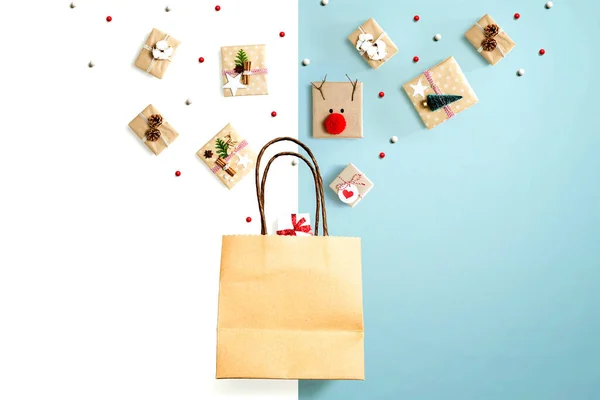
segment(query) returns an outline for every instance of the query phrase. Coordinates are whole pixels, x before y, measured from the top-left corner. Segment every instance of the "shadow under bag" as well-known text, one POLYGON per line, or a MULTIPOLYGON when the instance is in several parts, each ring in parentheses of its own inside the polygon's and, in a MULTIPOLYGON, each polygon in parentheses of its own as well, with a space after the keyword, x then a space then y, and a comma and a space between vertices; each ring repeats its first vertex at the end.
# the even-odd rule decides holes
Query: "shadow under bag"
POLYGON ((218 316, 216 378, 221 379, 249 378, 266 379, 331 379, 364 380, 364 337, 360 238, 332 237, 328 235, 323 182, 317 162, 309 148, 295 138, 281 137, 268 142, 258 154, 255 171, 256 191, 261 220, 261 235, 241 235, 223 236, 222 243, 218 316), (280 156, 295 156, 308 164, 314 178, 316 194, 315 235, 318 235, 320 212, 323 220, 323 236, 286 236, 268 235, 264 207, 264 195, 267 176, 272 163, 280 156), (292 141, 304 149, 312 161, 295 152, 281 152, 272 157, 266 165, 262 179, 259 184, 260 161, 265 151, 270 145, 282 141, 292 141))

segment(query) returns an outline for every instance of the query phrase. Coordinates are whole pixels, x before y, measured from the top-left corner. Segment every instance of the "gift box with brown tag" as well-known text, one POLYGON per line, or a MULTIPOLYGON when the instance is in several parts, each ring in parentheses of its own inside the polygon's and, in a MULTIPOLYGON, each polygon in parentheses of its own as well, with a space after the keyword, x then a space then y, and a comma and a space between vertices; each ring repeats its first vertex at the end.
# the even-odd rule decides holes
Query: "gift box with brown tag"
POLYGON ((354 45, 357 51, 368 63, 373 69, 377 69, 384 63, 390 59, 398 52, 398 48, 377 22, 371 17, 348 36, 349 41, 354 45))
POLYGON ((223 89, 225 97, 259 95, 268 95, 267 77, 268 71, 266 63, 266 45, 247 45, 245 46, 227 46, 221 48, 223 89))
POLYGON ((424 72, 407 83, 403 87, 418 113, 427 128, 431 129, 477 103, 478 99, 474 91, 468 82, 459 65, 452 56, 437 65, 424 72))
POLYGON ((197 154, 214 174, 216 175, 227 188, 231 189, 251 171, 254 169, 256 162, 256 155, 248 145, 248 142, 240 136, 230 123, 228 124, 200 149, 197 154))
POLYGON ((153 29, 141 50, 135 64, 138 68, 158 78, 162 79, 167 69, 175 54, 177 48, 181 42, 177 40, 168 34, 157 29, 153 29))
POLYGON ((369 180, 367 176, 362 173, 357 167, 350 163, 338 176, 330 185, 330 187, 338 196, 341 201, 351 207, 353 207, 363 199, 374 186, 373 182, 369 180))
POLYGON ((486 60, 492 65, 494 65, 508 54, 515 47, 515 43, 501 27, 497 25, 493 18, 487 14, 482 18, 470 29, 464 34, 469 41, 486 60))
POLYGON ((363 137, 363 116, 362 85, 357 79, 353 81, 347 75, 349 82, 326 82, 327 75, 321 82, 312 82, 313 118, 313 138, 349 138, 354 139, 363 137))
POLYGON ((159 154, 171 144, 179 135, 151 103, 128 124, 131 129, 146 145, 155 155, 159 154))

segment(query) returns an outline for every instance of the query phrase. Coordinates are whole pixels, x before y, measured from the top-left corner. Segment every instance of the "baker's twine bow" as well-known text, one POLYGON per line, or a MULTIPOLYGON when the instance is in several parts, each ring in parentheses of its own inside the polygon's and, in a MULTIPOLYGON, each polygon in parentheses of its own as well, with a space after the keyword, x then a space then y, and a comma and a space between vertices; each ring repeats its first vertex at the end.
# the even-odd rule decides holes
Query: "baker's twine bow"
POLYGON ((149 117, 147 117, 141 113, 139 115, 147 124, 149 128, 147 130, 144 137, 142 138, 143 142, 149 141, 154 142, 160 138, 167 148, 169 144, 159 129, 163 122, 163 117, 159 114, 153 114, 149 117))
POLYGON ((350 180, 348 181, 345 180, 340 176, 337 177, 343 182, 341 183, 336 185, 337 190, 339 191, 348 188, 353 185, 360 185, 364 186, 367 185, 359 180, 361 180, 363 175, 361 174, 354 174, 350 180))
POLYGON ((360 33, 356 44, 356 48, 359 52, 362 55, 366 54, 370 60, 379 61, 386 61, 387 51, 386 49, 387 45, 382 39, 387 35, 383 31, 375 41, 372 34, 366 33, 360 25, 358 29, 362 32, 360 33))
POLYGON ((297 221, 297 214, 291 214, 292 228, 288 229, 278 230, 277 233, 278 235, 287 236, 297 236, 296 232, 302 232, 310 234, 312 233, 311 225, 303 225, 307 222, 304 217, 297 221))
POLYGON ((145 44, 143 48, 151 52, 153 58, 152 59, 146 71, 149 74, 156 60, 163 61, 171 61, 171 57, 174 51, 173 47, 170 46, 168 42, 170 35, 166 34, 164 39, 157 42, 151 47, 145 44))
POLYGON ((477 52, 481 53, 483 51, 488 51, 490 52, 496 49, 498 49, 503 58, 505 55, 505 53, 501 47, 494 38, 499 34, 503 32, 499 26, 495 24, 489 24, 484 28, 478 23, 475 25, 482 31, 485 36, 481 43, 481 45, 477 52))

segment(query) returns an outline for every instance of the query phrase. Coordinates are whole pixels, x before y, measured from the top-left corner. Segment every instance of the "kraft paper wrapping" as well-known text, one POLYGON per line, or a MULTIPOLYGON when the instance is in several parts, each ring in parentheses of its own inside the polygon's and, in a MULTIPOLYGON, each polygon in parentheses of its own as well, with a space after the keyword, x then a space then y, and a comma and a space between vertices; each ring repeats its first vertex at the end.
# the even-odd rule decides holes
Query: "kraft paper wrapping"
MULTIPOLYGON (((165 60, 154 60, 152 52, 144 48, 142 48, 135 63, 137 67, 146 72, 153 60, 154 62, 149 72, 152 75, 160 79, 163 77, 171 61, 165 60)), ((154 28, 150 34, 145 44, 151 48, 160 40, 164 40, 167 34, 159 30, 154 28)), ((174 51, 171 57, 173 60, 177 48, 181 42, 170 36, 167 41, 174 51)))
MULTIPOLYGON (((350 81, 345 82, 325 82, 321 89, 325 97, 324 101, 318 89, 312 86, 313 116, 313 138, 363 138, 363 113, 362 82, 357 83, 352 101, 353 85, 350 81), (346 127, 342 133, 336 135, 328 133, 325 129, 324 123, 326 119, 330 114, 330 109, 335 113, 343 115, 346 121, 346 127)), ((322 82, 313 82, 319 87, 322 82)))
POLYGON ((256 155, 246 142, 229 123, 200 149, 196 154, 221 181, 230 190, 250 172, 253 171, 256 164, 256 155), (220 157, 217 149, 216 142, 217 139, 230 143, 228 150, 228 157, 220 157), (228 168, 220 167, 217 163, 219 158, 223 159, 228 164, 228 168), (236 172, 232 177, 226 170, 226 168, 236 172))
POLYGON ((374 186, 373 182, 369 180, 367 176, 362 173, 357 167, 350 163, 338 176, 330 185, 330 187, 338 196, 341 201, 352 207, 356 206, 368 193, 374 186), (341 189, 337 189, 340 184, 344 185, 341 189), (357 178, 354 182, 353 178, 357 178), (345 186, 344 183, 348 183, 345 186))
MULTIPOLYGON (((129 126, 134 133, 141 139, 145 138, 146 133, 149 128, 147 121, 138 115, 129 123, 129 126)), ((163 122, 157 129, 161 132, 161 137, 164 137, 169 144, 170 145, 179 135, 172 127, 163 114, 163 122)), ((160 154, 167 146, 160 137, 157 141, 152 141, 146 140, 145 143, 150 150, 156 155, 160 154)), ((154 114, 162 114, 151 104, 140 113, 147 118, 154 114)))
POLYGON ((325 237, 266 236, 223 236, 222 248, 218 316, 216 377, 220 379, 245 378, 274 379, 335 379, 364 380, 364 332, 362 298, 361 238, 325 237))
MULTIPOLYGON (((368 58, 367 53, 363 54, 363 57, 373 69, 377 69, 394 56, 398 52, 398 48, 392 40, 386 35, 382 39, 386 44, 387 55, 385 60, 372 60, 368 58)), ((379 25, 372 17, 363 24, 361 26, 364 31, 373 35, 373 40, 375 40, 384 32, 380 25, 379 25)), ((355 48, 359 37, 362 32, 358 28, 347 37, 355 48)), ((358 50, 354 49, 357 53, 358 50)))
MULTIPOLYGON (((225 71, 233 71, 235 68, 235 62, 238 51, 242 48, 247 55, 248 61, 251 61, 251 70, 255 72, 249 76, 249 83, 246 88, 237 90, 235 96, 264 95, 268 95, 267 77, 268 73, 266 61, 266 46, 262 44, 260 45, 232 46, 226 46, 221 48, 222 64, 222 81, 224 86, 228 81, 225 75, 225 71)), ((225 97, 232 97, 232 90, 226 87, 223 91, 225 97)))
MULTIPOLYGON (((492 65, 494 65, 499 61, 504 58, 499 48, 504 52, 505 56, 517 45, 514 42, 503 29, 499 34, 493 37, 497 43, 497 48, 492 51, 487 51, 483 50, 479 53, 492 65)), ((466 37, 476 49, 480 49, 482 42, 485 38, 484 32, 476 25, 475 25, 465 33, 466 37)), ((490 15, 487 14, 477 22, 483 28, 490 24, 497 24, 490 15)))
MULTIPOLYGON (((464 97, 448 106, 455 115, 478 103, 478 99, 474 91, 468 82, 459 65, 453 57, 450 57, 429 70, 431 77, 440 94, 455 94, 464 97)), ((407 83, 403 87, 414 106, 427 128, 431 129, 450 118, 447 113, 445 108, 441 108, 433 112, 428 108, 423 105, 427 95, 435 93, 424 72, 407 83), (415 97, 415 92, 411 85, 416 85, 419 81, 428 88, 424 91, 425 97, 417 94, 415 97)))

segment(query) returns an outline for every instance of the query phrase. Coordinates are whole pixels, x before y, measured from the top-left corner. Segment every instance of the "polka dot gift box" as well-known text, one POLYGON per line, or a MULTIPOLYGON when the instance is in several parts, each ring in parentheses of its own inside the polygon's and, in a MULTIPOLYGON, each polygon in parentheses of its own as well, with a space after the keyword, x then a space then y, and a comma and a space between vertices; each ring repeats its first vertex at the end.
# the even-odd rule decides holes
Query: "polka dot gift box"
POLYGON ((253 170, 256 164, 256 155, 249 146, 247 141, 240 136, 232 126, 228 124, 198 151, 197 155, 227 188, 231 189, 251 171, 253 170))
POLYGON ((450 57, 441 63, 419 75, 404 85, 404 89, 427 128, 431 129, 445 121, 450 119, 477 103, 478 99, 454 57, 450 57))
POLYGON ((245 46, 229 46, 221 48, 223 89, 225 97, 257 95, 268 95, 268 90, 267 79, 268 71, 266 63, 266 45, 247 45, 245 46))
POLYGON ((516 45, 515 43, 502 28, 498 25, 492 17, 487 14, 482 18, 470 29, 464 34, 469 41, 477 50, 491 65, 495 65, 499 61, 503 59, 516 45))

